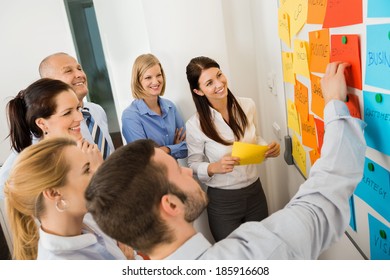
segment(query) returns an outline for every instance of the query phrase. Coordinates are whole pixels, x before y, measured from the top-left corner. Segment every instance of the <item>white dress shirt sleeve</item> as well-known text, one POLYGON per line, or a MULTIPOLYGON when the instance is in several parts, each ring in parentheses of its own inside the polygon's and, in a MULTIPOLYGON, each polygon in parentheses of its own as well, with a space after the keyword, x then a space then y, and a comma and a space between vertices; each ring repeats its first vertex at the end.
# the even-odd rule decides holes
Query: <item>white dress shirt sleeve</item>
POLYGON ((186 126, 186 139, 188 151, 188 165, 193 171, 201 182, 204 183, 208 182, 212 177, 209 176, 207 171, 209 163, 207 158, 205 158, 205 141, 202 137, 203 133, 200 129, 199 121, 197 117, 193 116, 187 121, 186 126))

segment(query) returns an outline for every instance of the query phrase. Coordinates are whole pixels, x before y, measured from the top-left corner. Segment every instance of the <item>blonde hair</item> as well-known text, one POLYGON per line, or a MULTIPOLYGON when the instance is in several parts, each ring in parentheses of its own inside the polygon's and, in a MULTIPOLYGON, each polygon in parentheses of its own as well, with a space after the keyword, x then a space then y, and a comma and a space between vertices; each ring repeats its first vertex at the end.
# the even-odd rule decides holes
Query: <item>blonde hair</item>
POLYGON ((164 71, 162 66, 159 60, 152 54, 143 54, 138 56, 135 61, 133 65, 132 74, 131 84, 132 94, 135 99, 143 99, 146 95, 141 83, 141 79, 147 70, 156 65, 160 65, 161 72, 163 79, 163 83, 161 92, 160 97, 164 95, 166 84, 166 80, 164 71))
POLYGON ((69 138, 52 138, 54 139, 43 140, 38 143, 28 147, 20 153, 7 181, 4 188, 7 211, 14 243, 13 246, 13 258, 24 260, 37 258, 38 243, 39 237, 38 225, 35 220, 40 218, 45 212, 43 200, 43 192, 48 189, 61 187, 66 184, 67 175, 70 168, 65 157, 64 148, 72 145, 76 145, 76 142, 69 138))

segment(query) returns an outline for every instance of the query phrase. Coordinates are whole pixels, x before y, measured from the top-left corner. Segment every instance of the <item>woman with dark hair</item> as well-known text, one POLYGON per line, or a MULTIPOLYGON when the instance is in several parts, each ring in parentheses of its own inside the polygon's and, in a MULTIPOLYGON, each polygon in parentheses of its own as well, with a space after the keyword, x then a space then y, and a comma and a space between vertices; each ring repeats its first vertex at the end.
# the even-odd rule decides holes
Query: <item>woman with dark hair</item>
MULTIPOLYGON (((210 201, 207 209, 211 233, 216 241, 223 239, 243 223, 249 221, 260 221, 268 216, 268 210, 266 198, 259 177, 258 165, 247 165, 239 166, 240 159, 231 155, 233 141, 237 141, 255 144, 265 143, 258 134, 255 104, 251 98, 235 98, 228 86, 227 78, 222 72, 218 63, 209 57, 196 57, 191 60, 186 69, 187 77, 197 112, 186 122, 186 139, 188 150, 188 163, 201 182, 208 186, 207 191, 210 201)), ((273 142, 268 145, 266 157, 277 157, 280 153, 280 144, 273 142)))
POLYGON ((97 166, 101 164, 103 160, 100 152, 95 144, 90 144, 86 141, 84 141, 80 130, 80 124, 83 119, 78 100, 76 94, 68 84, 58 80, 44 78, 36 81, 20 92, 7 104, 7 114, 10 130, 9 136, 11 141, 12 152, 0 170, 0 200, 4 197, 3 191, 4 183, 7 179, 12 166, 19 153, 29 146, 43 139, 47 139, 57 137, 69 137, 78 142, 78 144, 88 155, 92 165, 97 166))
POLYGON ((78 99, 72 88, 67 84, 59 80, 44 78, 36 81, 20 92, 7 105, 7 115, 9 123, 12 152, 0 171, 0 199, 4 199, 4 190, 6 194, 7 212, 13 238, 13 258, 21 259, 125 259, 124 253, 130 258, 134 258, 132 248, 123 246, 119 248, 116 242, 111 239, 105 239, 91 217, 87 214, 84 199, 84 191, 94 170, 98 168, 103 161, 103 157, 96 144, 91 144, 83 139, 80 128, 80 124, 83 119, 78 99))

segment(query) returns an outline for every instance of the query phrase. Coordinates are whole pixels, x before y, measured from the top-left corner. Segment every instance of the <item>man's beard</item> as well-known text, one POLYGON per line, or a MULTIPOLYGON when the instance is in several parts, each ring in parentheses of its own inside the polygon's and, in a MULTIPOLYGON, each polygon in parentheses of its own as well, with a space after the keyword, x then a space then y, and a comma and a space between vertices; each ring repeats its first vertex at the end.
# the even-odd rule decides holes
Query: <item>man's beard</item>
POLYGON ((207 194, 201 190, 200 191, 198 196, 187 196, 187 199, 185 203, 185 214, 184 218, 187 222, 191 223, 197 219, 201 214, 208 204, 208 201, 207 194))

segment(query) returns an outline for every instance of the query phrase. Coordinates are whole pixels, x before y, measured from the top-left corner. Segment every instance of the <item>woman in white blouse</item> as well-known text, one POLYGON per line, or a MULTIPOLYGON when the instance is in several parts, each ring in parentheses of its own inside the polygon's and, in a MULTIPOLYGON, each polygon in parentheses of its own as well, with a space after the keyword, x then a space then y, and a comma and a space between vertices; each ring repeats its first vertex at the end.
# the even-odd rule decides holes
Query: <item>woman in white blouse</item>
MULTIPOLYGON (((188 163, 201 182, 208 186, 207 191, 210 201, 207 209, 210 229, 216 242, 223 239, 243 223, 249 221, 260 221, 268 216, 268 210, 266 198, 259 177, 258 166, 254 164, 239 166, 240 159, 231 155, 233 141, 257 144, 265 144, 258 135, 255 105, 252 99, 246 98, 235 98, 229 89, 226 77, 222 72, 218 63, 209 57, 196 57, 191 60, 186 69, 187 79, 189 83, 192 95, 197 111, 186 123, 187 134, 186 138, 188 149, 188 163)), ((280 144, 273 142, 268 145, 266 157, 277 157, 280 153, 280 144)))

